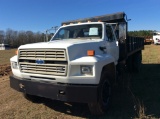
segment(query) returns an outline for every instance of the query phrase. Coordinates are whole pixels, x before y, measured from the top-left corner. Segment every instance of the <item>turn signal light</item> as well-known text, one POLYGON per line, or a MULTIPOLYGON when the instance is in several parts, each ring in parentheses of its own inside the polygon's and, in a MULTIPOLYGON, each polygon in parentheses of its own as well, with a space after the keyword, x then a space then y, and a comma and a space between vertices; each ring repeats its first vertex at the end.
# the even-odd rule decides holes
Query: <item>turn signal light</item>
POLYGON ((15 54, 18 55, 18 50, 17 51, 16 49, 15 54))
POLYGON ((95 51, 93 50, 88 50, 87 53, 88 56, 94 56, 95 55, 95 51))

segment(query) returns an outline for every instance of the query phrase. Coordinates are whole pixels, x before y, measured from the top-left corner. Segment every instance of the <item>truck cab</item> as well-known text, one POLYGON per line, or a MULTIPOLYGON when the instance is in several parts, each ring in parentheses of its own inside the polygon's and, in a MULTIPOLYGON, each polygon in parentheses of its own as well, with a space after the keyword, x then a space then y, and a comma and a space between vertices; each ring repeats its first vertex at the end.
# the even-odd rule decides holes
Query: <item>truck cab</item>
MULTIPOLYGON (((107 53, 114 57, 115 61, 116 64, 119 58, 119 53, 118 42, 114 31, 112 25, 104 22, 93 22, 91 23, 85 23, 70 25, 65 25, 60 28, 56 34, 51 40, 51 42, 57 40, 63 40, 70 41, 68 40, 80 41, 86 42, 97 41, 100 43, 100 50, 104 51, 103 52, 103 53, 107 53)), ((94 49, 94 47, 90 47, 90 49, 94 49)))

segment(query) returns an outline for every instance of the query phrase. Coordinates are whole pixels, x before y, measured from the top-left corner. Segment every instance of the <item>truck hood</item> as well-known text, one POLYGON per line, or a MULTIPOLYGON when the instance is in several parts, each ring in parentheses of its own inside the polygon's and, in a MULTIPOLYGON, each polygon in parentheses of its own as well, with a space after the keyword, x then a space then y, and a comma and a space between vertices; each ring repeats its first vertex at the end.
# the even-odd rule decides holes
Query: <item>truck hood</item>
POLYGON ((101 40, 95 39, 90 40, 92 39, 84 39, 86 40, 82 39, 74 39, 72 40, 58 40, 47 42, 38 43, 30 44, 23 45, 18 48, 21 49, 34 49, 32 48, 37 49, 35 48, 39 49, 39 48, 43 49, 48 48, 46 49, 50 48, 54 48, 58 49, 58 48, 62 49, 66 49, 67 57, 68 55, 68 60, 73 60, 77 59, 81 57, 87 56, 87 51, 90 50, 96 50, 95 55, 98 54, 103 54, 103 52, 98 48, 104 44, 105 43, 101 40))
POLYGON ((28 44, 22 45, 18 48, 21 49, 36 48, 61 48, 65 49, 73 45, 78 44, 80 45, 81 44, 92 42, 97 42, 97 40, 88 40, 84 39, 86 40, 80 40, 75 39, 71 40, 58 40, 47 42, 43 42, 28 44))

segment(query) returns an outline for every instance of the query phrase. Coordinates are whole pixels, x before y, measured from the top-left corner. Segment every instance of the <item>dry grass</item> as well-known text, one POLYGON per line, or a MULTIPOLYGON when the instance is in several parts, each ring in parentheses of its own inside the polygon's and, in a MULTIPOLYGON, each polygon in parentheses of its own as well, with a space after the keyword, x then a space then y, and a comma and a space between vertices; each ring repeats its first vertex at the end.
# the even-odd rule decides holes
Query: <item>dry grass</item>
MULTIPOLYGON (((95 117, 90 114, 88 108, 86 104, 72 103, 66 103, 58 101, 48 100, 50 99, 41 98, 36 102, 32 102, 25 99, 22 94, 10 88, 9 83, 9 76, 4 76, 0 77, 0 119, 32 119, 30 118, 37 119, 75 119, 92 118, 97 119, 95 118, 106 119, 104 118, 111 119, 150 119, 158 119, 160 116, 160 79, 160 54, 159 56, 160 49, 160 45, 157 46, 153 45, 147 45, 144 50, 142 54, 143 54, 143 60, 142 71, 138 74, 126 74, 124 81, 124 85, 121 87, 119 86, 115 88, 113 97, 111 107, 106 115, 99 117, 95 117)), ((0 51, 0 59, 1 65, 9 64, 9 58, 14 55, 15 50, 9 50, 5 51, 0 51)))
POLYGON ((10 62, 10 58, 15 55, 15 53, 16 49, 12 49, 10 50, 0 50, 0 65, 9 64, 10 62))

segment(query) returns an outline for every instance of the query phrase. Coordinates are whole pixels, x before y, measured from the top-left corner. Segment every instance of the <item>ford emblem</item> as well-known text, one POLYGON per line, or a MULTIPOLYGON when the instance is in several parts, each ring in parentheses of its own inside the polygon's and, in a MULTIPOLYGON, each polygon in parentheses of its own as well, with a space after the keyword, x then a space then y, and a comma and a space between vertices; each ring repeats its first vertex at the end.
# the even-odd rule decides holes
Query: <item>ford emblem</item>
POLYGON ((35 61, 37 64, 44 64, 45 63, 44 60, 38 59, 35 61))

